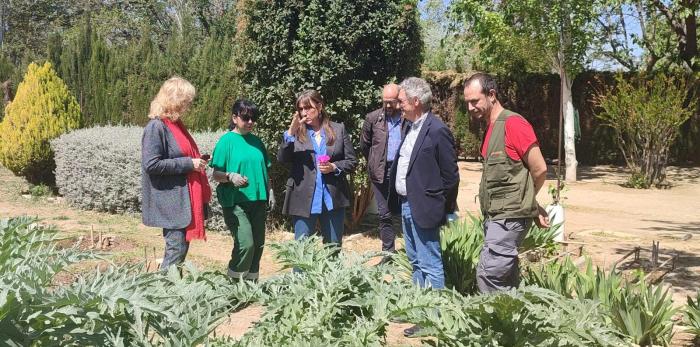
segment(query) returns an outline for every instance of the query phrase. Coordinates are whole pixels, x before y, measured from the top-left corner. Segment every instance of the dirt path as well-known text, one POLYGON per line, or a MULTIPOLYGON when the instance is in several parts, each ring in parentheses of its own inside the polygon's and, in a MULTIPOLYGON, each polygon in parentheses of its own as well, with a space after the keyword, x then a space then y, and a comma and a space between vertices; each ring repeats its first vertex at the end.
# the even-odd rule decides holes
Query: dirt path
MULTIPOLYGON (((573 241, 585 243, 584 252, 591 256, 596 264, 607 267, 637 245, 649 249, 653 240, 660 241, 661 253, 679 253, 679 267, 663 280, 671 286, 675 304, 684 304, 686 295, 694 294, 700 287, 700 181, 700 168, 670 168, 669 179, 674 185, 670 190, 638 190, 620 187, 625 179, 624 170, 614 167, 600 166, 579 168, 580 182, 570 183, 563 194, 566 213, 566 233, 573 241)), ((117 244, 113 251, 115 260, 143 261, 145 251, 149 260, 162 256, 162 240, 159 229, 146 227, 141 224, 139 216, 123 216, 74 210, 59 199, 32 199, 20 195, 27 185, 23 180, 13 176, 5 168, 0 168, 0 217, 24 215, 38 216, 48 223, 54 224, 69 236, 88 238, 90 232, 116 235, 117 244)), ((188 258, 200 267, 207 269, 224 269, 230 257, 231 236, 210 233, 208 242, 196 242, 192 244, 188 258)), ((480 163, 460 162, 461 179, 458 203, 461 213, 477 211, 476 197, 480 173, 480 163)), ((261 306, 252 306, 231 316, 231 320, 218 328, 217 333, 240 337, 264 311, 261 306)), ((380 250, 380 241, 375 237, 356 236, 343 244, 345 250, 362 252, 380 250)), ((391 324, 387 340, 389 345, 416 345, 418 341, 403 338, 400 331, 407 326, 391 324)), ((275 274, 280 270, 269 251, 262 258, 261 273, 262 278, 275 274)), ((293 234, 286 232, 274 232, 268 236, 268 242, 291 239, 293 234)), ((546 192, 546 186, 554 181, 549 180, 538 196, 538 201, 545 205, 551 201, 546 192)), ((650 256, 643 251, 642 258, 650 256)), ((366 227, 373 228, 371 221, 366 227)), ((679 341, 678 346, 687 342, 679 341)))

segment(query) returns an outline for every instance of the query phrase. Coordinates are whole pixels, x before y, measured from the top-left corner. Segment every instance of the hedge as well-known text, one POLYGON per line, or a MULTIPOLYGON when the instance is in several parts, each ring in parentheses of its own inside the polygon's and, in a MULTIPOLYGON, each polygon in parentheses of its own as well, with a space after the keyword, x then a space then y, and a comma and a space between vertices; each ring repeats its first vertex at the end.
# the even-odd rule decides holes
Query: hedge
MULTIPOLYGON (((55 154, 56 170, 56 184, 59 192, 70 205, 81 209, 115 213, 140 213, 141 195, 141 138, 144 128, 135 126, 99 126, 70 132, 52 141, 51 146, 55 154)), ((217 132, 198 132, 192 134, 199 147, 201 153, 211 153, 223 131, 217 132)), ((216 183, 212 180, 210 172, 210 183, 214 192, 211 205, 213 214, 208 223, 208 230, 226 231, 221 212, 221 208, 216 199, 215 191, 216 183)))

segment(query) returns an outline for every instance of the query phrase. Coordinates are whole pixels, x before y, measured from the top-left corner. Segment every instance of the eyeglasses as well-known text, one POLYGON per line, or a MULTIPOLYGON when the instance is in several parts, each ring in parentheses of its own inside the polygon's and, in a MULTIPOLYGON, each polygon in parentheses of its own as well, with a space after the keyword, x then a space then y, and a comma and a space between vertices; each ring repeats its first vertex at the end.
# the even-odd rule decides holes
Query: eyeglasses
POLYGON ((248 122, 253 121, 251 122, 256 122, 258 117, 246 114, 242 114, 244 115, 237 115, 241 120, 247 123, 248 122))
POLYGON ((386 108, 395 108, 398 106, 399 102, 399 100, 397 99, 386 99, 388 100, 383 100, 383 107, 386 108))

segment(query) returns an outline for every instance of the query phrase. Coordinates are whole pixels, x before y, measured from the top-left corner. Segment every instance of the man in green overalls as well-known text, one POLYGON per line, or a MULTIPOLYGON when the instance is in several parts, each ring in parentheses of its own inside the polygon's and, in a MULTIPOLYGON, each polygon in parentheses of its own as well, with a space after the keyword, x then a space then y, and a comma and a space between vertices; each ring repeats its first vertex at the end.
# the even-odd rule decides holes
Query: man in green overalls
POLYGON ((477 286, 483 294, 517 287, 519 283, 518 249, 533 221, 539 226, 548 228, 549 224, 546 212, 536 201, 536 195, 545 182, 547 168, 532 126, 522 116, 503 108, 498 99, 498 88, 494 76, 477 72, 465 82, 464 93, 469 112, 474 116, 489 124, 481 149, 483 160, 483 169, 479 192, 480 205, 484 220, 485 241, 477 268, 477 286))

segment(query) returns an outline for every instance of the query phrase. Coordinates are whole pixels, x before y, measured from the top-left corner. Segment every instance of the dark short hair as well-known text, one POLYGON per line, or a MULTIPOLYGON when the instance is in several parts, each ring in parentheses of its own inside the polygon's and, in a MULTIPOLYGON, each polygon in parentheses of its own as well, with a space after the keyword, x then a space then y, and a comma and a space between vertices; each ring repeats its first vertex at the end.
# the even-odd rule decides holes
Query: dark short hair
POLYGON ((494 90, 496 95, 497 100, 499 97, 499 92, 498 87, 495 76, 485 73, 475 73, 466 80, 464 84, 464 88, 465 88, 475 81, 479 81, 480 87, 481 85, 481 90, 482 94, 487 95, 489 94, 490 90, 494 90))
MULTIPOLYGON (((257 118, 258 114, 258 109, 256 105, 252 102, 246 99, 238 99, 233 103, 231 111, 231 116, 235 115, 240 116, 246 115, 253 118, 257 118)), ((235 124, 233 121, 232 117, 230 117, 229 122, 229 130, 233 130, 235 128, 235 124)))

